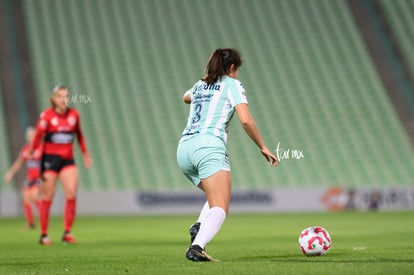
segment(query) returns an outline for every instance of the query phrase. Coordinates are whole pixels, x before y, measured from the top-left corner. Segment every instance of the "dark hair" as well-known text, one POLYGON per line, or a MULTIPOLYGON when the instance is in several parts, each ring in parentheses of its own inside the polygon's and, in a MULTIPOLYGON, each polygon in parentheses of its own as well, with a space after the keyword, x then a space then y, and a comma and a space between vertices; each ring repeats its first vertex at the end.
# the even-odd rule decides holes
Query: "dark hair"
POLYGON ((205 81, 209 86, 222 78, 226 74, 230 73, 230 66, 233 64, 236 69, 242 66, 242 62, 241 55, 237 50, 230 48, 225 48, 223 49, 219 48, 214 50, 210 57, 206 68, 204 77, 201 80, 205 81))

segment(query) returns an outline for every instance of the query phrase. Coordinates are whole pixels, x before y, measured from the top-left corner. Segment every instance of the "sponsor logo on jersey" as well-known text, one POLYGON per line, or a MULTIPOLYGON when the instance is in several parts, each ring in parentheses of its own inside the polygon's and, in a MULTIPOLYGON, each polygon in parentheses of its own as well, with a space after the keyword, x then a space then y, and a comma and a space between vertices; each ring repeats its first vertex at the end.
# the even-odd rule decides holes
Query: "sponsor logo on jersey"
POLYGON ((58 124, 58 118, 57 117, 53 117, 51 120, 51 124, 54 126, 57 126, 58 124))
POLYGON ((74 137, 72 133, 55 133, 53 134, 52 134, 50 139, 53 143, 60 144, 69 144, 73 142, 74 137))
POLYGON ((77 121, 75 116, 69 116, 67 120, 69 124, 69 125, 74 126, 76 125, 76 121, 77 121))
POLYGON ((40 167, 40 161, 38 160, 29 159, 31 160, 27 160, 26 163, 26 168, 36 168, 40 167))
POLYGON ((211 100, 211 99, 213 96, 213 94, 198 94, 196 95, 195 95, 193 99, 194 101, 199 100, 211 100))
POLYGON ((221 85, 219 84, 213 84, 209 85, 205 83, 206 84, 201 84, 196 86, 193 91, 193 94, 199 91, 204 90, 214 90, 219 91, 221 87, 221 85))

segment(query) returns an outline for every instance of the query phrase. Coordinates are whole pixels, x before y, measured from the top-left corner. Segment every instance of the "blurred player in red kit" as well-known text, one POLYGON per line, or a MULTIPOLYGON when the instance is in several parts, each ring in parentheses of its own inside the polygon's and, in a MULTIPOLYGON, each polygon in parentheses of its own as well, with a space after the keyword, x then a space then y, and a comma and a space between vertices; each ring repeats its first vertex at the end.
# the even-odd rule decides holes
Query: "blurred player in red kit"
POLYGON ((33 229, 35 226, 33 214, 32 203, 36 204, 38 210, 40 202, 39 197, 39 186, 41 181, 40 176, 40 160, 42 155, 41 146, 37 147, 33 152, 34 153, 29 154, 29 149, 31 141, 32 142, 36 132, 33 127, 28 127, 26 130, 26 139, 28 144, 24 145, 19 154, 19 155, 10 168, 6 173, 4 179, 5 183, 10 183, 12 179, 15 175, 21 168, 25 163, 26 169, 26 178, 24 184, 22 195, 23 195, 23 204, 25 215, 26 220, 28 228, 33 229))
POLYGON ((55 192, 57 182, 59 179, 62 185, 66 200, 64 212, 64 232, 62 238, 63 243, 76 243, 76 240, 71 233, 71 229, 76 216, 76 200, 77 190, 79 182, 78 171, 74 161, 73 147, 74 137, 76 134, 83 156, 84 165, 88 168, 92 165, 92 161, 88 153, 84 138, 81 130, 80 121, 80 115, 75 109, 68 106, 69 100, 69 91, 66 86, 60 85, 55 87, 50 98, 52 106, 42 112, 36 126, 37 132, 31 146, 31 151, 38 147, 43 140, 43 153, 41 163, 41 172, 42 180, 40 189, 42 200, 40 206, 40 211, 39 215, 41 230, 41 236, 39 242, 42 245, 49 245, 53 243, 48 237, 48 229, 50 209, 55 192))

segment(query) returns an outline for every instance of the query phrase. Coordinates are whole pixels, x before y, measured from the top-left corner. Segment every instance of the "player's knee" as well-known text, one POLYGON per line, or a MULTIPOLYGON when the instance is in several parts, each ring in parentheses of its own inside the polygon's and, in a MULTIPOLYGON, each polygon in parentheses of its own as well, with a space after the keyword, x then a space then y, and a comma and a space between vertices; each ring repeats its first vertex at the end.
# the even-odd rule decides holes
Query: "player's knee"
POLYGON ((76 193, 67 193, 69 194, 65 194, 65 198, 68 200, 75 200, 76 198, 76 193))
POLYGON ((51 201, 53 199, 54 195, 54 193, 48 192, 43 192, 41 196, 42 199, 44 200, 51 201))

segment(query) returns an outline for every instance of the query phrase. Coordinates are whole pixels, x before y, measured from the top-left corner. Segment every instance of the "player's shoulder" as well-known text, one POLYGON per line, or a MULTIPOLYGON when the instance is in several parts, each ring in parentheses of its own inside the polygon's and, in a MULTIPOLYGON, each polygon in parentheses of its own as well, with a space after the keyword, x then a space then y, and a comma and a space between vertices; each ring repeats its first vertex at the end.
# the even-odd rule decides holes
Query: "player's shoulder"
POLYGON ((201 89, 199 88, 206 84, 203 80, 199 79, 201 80, 196 81, 191 89, 193 91, 197 91, 195 90, 201 89))
POLYGON ((51 107, 49 108, 48 108, 42 111, 40 114, 41 117, 49 116, 53 114, 54 112, 53 108, 51 107))
POLYGON ((52 107, 48 108, 44 110, 40 113, 40 118, 45 119, 52 117, 54 115, 54 111, 52 107))
POLYGON ((76 109, 72 108, 68 108, 67 115, 78 116, 79 116, 79 113, 76 109))
POLYGON ((67 119, 69 124, 73 126, 75 126, 78 122, 79 124, 80 116, 77 110, 73 108, 69 108, 66 114, 67 119))
POLYGON ((235 84, 239 89, 243 89, 244 91, 244 86, 242 82, 240 80, 236 79, 234 79, 235 84))
POLYGON ((241 81, 237 79, 233 78, 227 76, 224 80, 226 82, 236 86, 237 87, 243 88, 244 90, 244 87, 241 81))
POLYGON ((245 93, 245 89, 241 81, 240 80, 229 77, 226 77, 225 81, 226 81, 227 84, 225 84, 229 87, 229 91, 232 93, 240 93, 244 95, 245 93))
POLYGON ((193 86, 194 87, 205 84, 205 83, 206 82, 201 79, 200 79, 196 81, 193 86))
POLYGON ((198 92, 202 90, 204 85, 207 84, 202 80, 198 80, 197 83, 196 81, 190 90, 189 89, 190 93, 190 97, 193 98, 194 95, 198 92))

